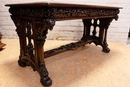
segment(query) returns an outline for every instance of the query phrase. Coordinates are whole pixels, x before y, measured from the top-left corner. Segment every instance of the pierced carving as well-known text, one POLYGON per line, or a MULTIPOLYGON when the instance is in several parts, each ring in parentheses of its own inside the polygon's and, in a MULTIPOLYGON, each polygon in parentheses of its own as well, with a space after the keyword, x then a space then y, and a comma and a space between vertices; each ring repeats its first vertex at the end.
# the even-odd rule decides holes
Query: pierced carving
POLYGON ((85 19, 83 20, 84 26, 84 32, 83 36, 81 40, 85 41, 88 40, 89 37, 93 37, 90 39, 94 39, 93 42, 95 45, 101 45, 103 49, 102 51, 106 53, 110 52, 110 49, 108 48, 107 39, 107 29, 108 29, 110 24, 114 18, 98 18, 96 19, 85 19), (97 26, 99 29, 99 36, 96 36, 97 31, 96 30, 97 26), (89 27, 93 26, 93 30, 92 33, 94 34, 90 35, 91 30, 90 32, 90 30, 91 28, 89 27))
POLYGON ((33 59, 34 58, 34 54, 33 50, 34 50, 32 43, 29 43, 27 47, 27 54, 29 57, 29 58, 33 59))
POLYGON ((27 49, 26 53, 27 51, 26 55, 30 56, 28 57, 31 58, 33 61, 34 59, 34 51, 33 53, 34 48, 32 42, 31 41, 33 36, 31 35, 33 34, 32 29, 32 22, 31 22, 27 20, 25 22, 25 28, 24 28, 26 31, 26 36, 28 40, 28 44, 26 48, 27 48, 27 49))

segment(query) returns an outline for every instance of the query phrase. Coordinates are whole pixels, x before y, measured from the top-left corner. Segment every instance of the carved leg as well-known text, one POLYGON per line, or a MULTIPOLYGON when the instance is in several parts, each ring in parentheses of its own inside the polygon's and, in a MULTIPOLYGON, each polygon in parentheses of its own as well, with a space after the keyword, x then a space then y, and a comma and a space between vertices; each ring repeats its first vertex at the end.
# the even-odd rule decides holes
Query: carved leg
POLYGON ((19 66, 24 67, 26 67, 26 63, 21 59, 25 56, 25 36, 24 32, 25 32, 24 26, 21 25, 25 25, 23 23, 25 22, 20 19, 12 16, 11 17, 16 27, 16 31, 18 35, 19 39, 20 49, 20 54, 18 62, 19 66))
POLYGON ((102 50, 103 52, 108 53, 110 52, 110 49, 108 48, 108 44, 104 41, 101 45, 103 49, 102 50))
POLYGON ((18 65, 22 67, 26 67, 26 63, 25 62, 20 59, 22 58, 19 58, 18 63, 18 65))
POLYGON ((91 19, 86 19, 88 20, 83 20, 84 29, 83 34, 83 38, 82 36, 81 41, 87 40, 87 37, 91 36, 90 35, 90 29, 91 23, 91 19))
POLYGON ((34 62, 38 62, 36 63, 38 67, 39 65, 39 72, 41 79, 40 81, 43 86, 51 86, 52 84, 52 80, 49 78, 47 69, 46 68, 44 59, 44 55, 43 51, 44 53, 43 47, 45 40, 44 36, 43 38, 38 37, 40 38, 37 38, 36 45, 35 44, 36 48, 35 51, 37 51, 36 54, 37 52, 36 59, 34 60, 38 60, 34 62))
POLYGON ((97 20, 99 19, 83 19, 84 30, 82 39, 80 40, 86 43, 89 42, 87 43, 92 43, 92 42, 96 44, 97 46, 99 41, 98 39, 99 39, 96 35, 97 31, 96 33, 96 28, 98 27, 97 20), (93 27, 93 32, 92 30, 93 27), (91 32, 92 32, 92 33, 91 34, 91 32))
POLYGON ((33 35, 34 39, 33 37, 35 48, 35 55, 36 59, 35 57, 35 62, 37 65, 38 67, 39 65, 39 73, 41 77, 41 81, 40 79, 42 85, 45 86, 51 86, 52 84, 52 80, 49 78, 47 69, 46 68, 44 58, 45 58, 44 55, 44 48, 43 50, 44 46, 43 48, 45 42, 46 36, 49 28, 51 31, 52 29, 55 24, 55 20, 51 19, 45 19, 47 20, 35 21, 34 21, 33 25, 35 25, 33 28, 34 35, 33 33, 33 35))
POLYGON ((96 45, 101 45, 103 49, 102 51, 106 53, 110 52, 110 49, 108 48, 107 39, 107 31, 110 24, 113 19, 114 18, 102 18, 98 19, 83 19, 84 29, 83 36, 81 40, 81 41, 86 42, 92 43, 92 42, 96 45), (99 30, 99 35, 97 35, 97 27, 99 30))
POLYGON ((47 86, 47 87, 52 85, 52 81, 48 76, 48 72, 45 66, 45 63, 41 63, 40 67, 41 71, 40 75, 41 73, 41 80, 40 81, 43 86, 47 86))
POLYGON ((44 58, 44 50, 43 48, 45 41, 48 30, 48 29, 52 30, 52 29, 55 24, 55 20, 51 19, 40 20, 36 20, 17 17, 13 17, 13 16, 11 17, 14 22, 14 23, 17 28, 16 30, 19 37, 20 47, 20 54, 19 58, 18 63, 21 67, 30 66, 34 69, 33 70, 38 72, 41 78, 41 80, 40 80, 42 85, 45 86, 51 86, 52 82, 53 81, 49 78, 47 69, 46 68, 44 58))
POLYGON ((100 19, 100 26, 99 39, 99 43, 100 41, 99 45, 101 45, 103 49, 102 50, 103 52, 108 53, 110 52, 110 49, 108 48, 107 39, 107 31, 111 22, 112 22, 113 18, 107 18, 103 19, 100 19))

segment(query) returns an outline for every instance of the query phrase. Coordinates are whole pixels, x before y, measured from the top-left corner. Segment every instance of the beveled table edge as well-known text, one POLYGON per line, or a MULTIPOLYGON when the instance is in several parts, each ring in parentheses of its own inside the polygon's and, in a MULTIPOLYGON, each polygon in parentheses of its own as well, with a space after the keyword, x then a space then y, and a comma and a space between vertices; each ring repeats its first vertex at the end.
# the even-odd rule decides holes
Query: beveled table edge
POLYGON ((21 3, 7 4, 4 6, 17 7, 36 7, 34 6, 39 7, 71 7, 84 8, 97 8, 110 9, 122 9, 122 7, 106 6, 100 5, 93 5, 87 4, 83 4, 69 3, 65 2, 67 3, 59 2, 27 2, 25 3, 21 3))

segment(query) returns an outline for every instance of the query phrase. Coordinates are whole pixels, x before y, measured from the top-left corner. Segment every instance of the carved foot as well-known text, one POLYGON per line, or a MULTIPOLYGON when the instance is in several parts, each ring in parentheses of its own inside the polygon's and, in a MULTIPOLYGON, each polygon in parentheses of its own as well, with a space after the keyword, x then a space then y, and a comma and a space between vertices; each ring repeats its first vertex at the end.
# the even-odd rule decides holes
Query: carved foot
POLYGON ((18 65, 22 67, 26 67, 27 66, 26 63, 21 60, 18 60, 18 65))
POLYGON ((52 84, 52 80, 49 78, 41 78, 40 83, 41 81, 41 84, 45 87, 50 87, 52 84))
POLYGON ((110 52, 110 48, 109 50, 108 45, 106 42, 101 45, 103 49, 102 50, 103 52, 108 53, 110 52))
POLYGON ((41 84, 45 87, 50 87, 52 84, 52 80, 51 80, 49 76, 48 78, 48 72, 46 68, 44 63, 41 63, 41 81, 40 79, 41 84))
POLYGON ((105 49, 104 47, 102 51, 106 53, 109 53, 110 51, 111 50, 107 47, 105 47, 105 49))

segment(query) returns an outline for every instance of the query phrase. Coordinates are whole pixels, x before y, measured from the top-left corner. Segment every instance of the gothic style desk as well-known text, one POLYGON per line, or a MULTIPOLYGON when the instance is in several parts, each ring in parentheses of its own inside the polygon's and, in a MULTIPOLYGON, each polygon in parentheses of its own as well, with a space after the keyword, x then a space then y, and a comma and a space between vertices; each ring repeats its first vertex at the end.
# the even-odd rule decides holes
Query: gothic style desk
POLYGON ((5 5, 10 7, 9 12, 11 13, 11 17, 16 27, 16 31, 19 37, 20 47, 20 54, 19 58, 18 63, 21 67, 30 66, 34 69, 33 70, 38 72, 41 78, 41 82, 43 86, 51 86, 53 81, 49 78, 47 69, 46 68, 44 59, 48 57, 62 52, 76 49, 81 46, 83 46, 88 43, 94 43, 97 45, 101 45, 102 49, 102 51, 107 53, 111 50, 108 48, 107 39, 107 31, 109 26, 113 19, 117 20, 118 19, 119 7, 97 6, 95 5, 71 4, 65 3, 52 3, 42 2, 38 2, 36 3, 32 3, 12 4, 6 4, 8 5, 5 5), (56 21, 68 20, 72 20, 75 19, 82 19, 84 27, 83 36, 80 41, 61 46, 58 48, 54 49, 44 52, 44 49, 43 49, 46 37, 48 30, 53 30, 53 26, 54 26, 56 21), (99 35, 95 34, 97 33, 97 27, 99 30, 99 35), (93 28, 91 31, 91 27, 93 27, 93 28), (91 32, 92 31, 92 34, 90 34, 91 32))

